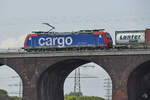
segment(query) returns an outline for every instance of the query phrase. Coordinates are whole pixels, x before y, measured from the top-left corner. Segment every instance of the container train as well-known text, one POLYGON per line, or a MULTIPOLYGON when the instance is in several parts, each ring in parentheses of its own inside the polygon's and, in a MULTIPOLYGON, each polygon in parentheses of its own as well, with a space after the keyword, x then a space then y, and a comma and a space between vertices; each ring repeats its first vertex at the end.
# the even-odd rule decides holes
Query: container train
POLYGON ((116 31, 115 34, 115 45, 113 45, 113 41, 112 38, 109 33, 104 31, 104 29, 96 29, 94 30, 83 30, 72 32, 51 32, 35 31, 30 34, 27 35, 25 39, 24 45, 24 49, 29 52, 32 51, 40 51, 63 50, 82 49, 101 49, 118 48, 145 48, 150 47, 150 29, 142 30, 123 31, 116 31))

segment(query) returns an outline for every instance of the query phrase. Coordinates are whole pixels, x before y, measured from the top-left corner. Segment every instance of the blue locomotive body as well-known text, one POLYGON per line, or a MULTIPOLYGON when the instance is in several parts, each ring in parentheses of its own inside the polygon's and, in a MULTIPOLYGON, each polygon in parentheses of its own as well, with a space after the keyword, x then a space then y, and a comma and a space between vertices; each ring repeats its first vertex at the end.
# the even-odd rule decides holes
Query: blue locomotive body
POLYGON ((80 34, 82 35, 60 35, 46 36, 42 36, 30 37, 27 41, 27 47, 59 47, 59 48, 63 47, 74 46, 86 46, 90 45, 88 46, 97 45, 104 45, 104 37, 103 39, 101 35, 97 35, 89 34, 84 35, 80 34))
POLYGON ((59 48, 57 49, 64 48, 73 48, 77 47, 75 48, 86 47, 101 47, 108 46, 112 45, 112 40, 109 34, 110 33, 100 32, 96 32, 94 33, 89 33, 79 34, 81 33, 75 34, 48 34, 44 33, 40 34, 35 33, 29 34, 28 35, 26 38, 24 45, 24 47, 26 50, 33 49, 31 50, 42 49, 48 49, 59 48))

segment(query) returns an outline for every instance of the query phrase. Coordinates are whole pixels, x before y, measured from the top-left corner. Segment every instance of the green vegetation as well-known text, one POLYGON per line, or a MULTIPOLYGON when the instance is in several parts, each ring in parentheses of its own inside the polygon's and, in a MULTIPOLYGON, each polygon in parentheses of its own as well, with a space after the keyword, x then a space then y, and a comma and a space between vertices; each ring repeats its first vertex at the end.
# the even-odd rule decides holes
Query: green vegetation
POLYGON ((11 96, 12 100, 23 100, 21 98, 16 96, 12 96, 12 98, 11 96))
POLYGON ((83 96, 83 93, 81 92, 69 92, 71 93, 64 95, 67 96, 83 96))
POLYGON ((0 95, 7 95, 7 91, 0 89, 0 95))
POLYGON ((0 100, 23 100, 19 97, 15 96, 8 96, 8 95, 7 91, 0 89, 0 100))
POLYGON ((64 100, 106 100, 102 98, 101 97, 91 96, 66 96, 65 95, 64 100))
MULTIPOLYGON (((83 93, 82 92, 78 92, 74 93, 75 92, 70 92, 70 93, 65 95, 64 100, 106 100, 104 98, 93 96, 83 96, 83 93)), ((8 95, 7 91, 0 89, 0 100, 23 100, 19 97, 15 96, 8 96, 8 95)))
POLYGON ((68 94, 65 94, 64 99, 65 100, 106 100, 104 98, 93 96, 83 96, 83 93, 81 93, 77 92, 77 93, 72 92, 68 94))

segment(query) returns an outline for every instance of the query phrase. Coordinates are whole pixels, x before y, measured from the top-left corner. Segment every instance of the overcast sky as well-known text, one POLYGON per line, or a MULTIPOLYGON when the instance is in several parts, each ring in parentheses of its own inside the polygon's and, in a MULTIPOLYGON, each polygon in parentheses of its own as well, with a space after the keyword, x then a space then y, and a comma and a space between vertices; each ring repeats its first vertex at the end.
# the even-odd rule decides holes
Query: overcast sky
POLYGON ((82 29, 90 29, 103 28, 111 34, 114 40, 114 35, 116 30, 123 30, 140 29, 144 29, 150 27, 150 8, 149 3, 150 5, 150 0, 0 0, 0 34, 1 34, 0 39, 0 48, 5 48, 22 47, 23 45, 24 40, 25 36, 33 30, 48 30, 47 26, 41 24, 41 23, 46 22, 47 22, 56 27, 56 31, 74 31, 82 29))

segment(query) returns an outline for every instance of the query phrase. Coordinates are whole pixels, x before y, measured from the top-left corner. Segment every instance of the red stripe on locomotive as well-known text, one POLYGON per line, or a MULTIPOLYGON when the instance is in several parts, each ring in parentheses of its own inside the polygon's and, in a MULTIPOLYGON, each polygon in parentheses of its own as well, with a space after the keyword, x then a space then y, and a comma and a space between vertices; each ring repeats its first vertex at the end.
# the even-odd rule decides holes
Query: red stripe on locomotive
POLYGON ((27 35, 24 43, 24 47, 27 48, 27 41, 29 38, 30 37, 34 37, 38 35, 36 33, 32 33, 27 35))

